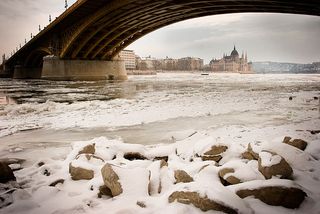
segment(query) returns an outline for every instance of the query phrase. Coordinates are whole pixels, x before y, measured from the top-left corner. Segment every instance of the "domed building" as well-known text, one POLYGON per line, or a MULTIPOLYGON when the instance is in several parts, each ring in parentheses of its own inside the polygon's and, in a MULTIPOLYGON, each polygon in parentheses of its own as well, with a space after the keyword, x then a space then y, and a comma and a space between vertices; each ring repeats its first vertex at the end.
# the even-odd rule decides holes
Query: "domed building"
POLYGON ((251 67, 251 63, 248 63, 247 53, 244 55, 243 52, 241 57, 240 58, 238 51, 237 52, 235 45, 234 48, 231 53, 232 54, 228 55, 224 54, 222 59, 215 59, 211 60, 210 65, 212 71, 214 72, 218 72, 237 73, 253 73, 251 67))

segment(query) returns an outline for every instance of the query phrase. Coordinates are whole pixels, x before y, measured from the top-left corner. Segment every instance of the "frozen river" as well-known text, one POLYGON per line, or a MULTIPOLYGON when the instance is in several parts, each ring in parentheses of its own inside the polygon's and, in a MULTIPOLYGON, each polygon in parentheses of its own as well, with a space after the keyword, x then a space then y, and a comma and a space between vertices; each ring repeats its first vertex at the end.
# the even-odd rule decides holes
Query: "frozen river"
POLYGON ((177 203, 169 203, 172 191, 195 191, 200 194, 234 209, 239 213, 250 213, 265 214, 274 213, 289 214, 320 213, 320 199, 320 75, 259 75, 213 74, 206 76, 198 74, 160 74, 153 76, 130 76, 127 82, 60 82, 36 80, 0 80, 0 158, 18 158, 27 160, 21 164, 9 165, 14 168, 19 188, 12 186, 1 186, 0 214, 84 213, 88 214, 107 213, 153 213, 157 214, 170 213, 179 213, 202 214, 201 210, 193 206, 177 203), (240 199, 237 194, 237 188, 259 188, 268 187, 279 188, 296 187, 302 189, 307 196, 298 209, 293 210, 278 206, 271 206, 252 197, 240 199), (118 173, 123 193, 112 198, 105 196, 98 198, 97 194, 105 183, 102 172, 103 166, 110 166, 118 173), (277 166, 279 158, 283 158, 292 168, 292 177, 285 179, 279 179, 278 174, 267 180, 258 165, 266 161, 277 166), (240 183, 227 186, 222 185, 220 171, 230 166, 240 183), (70 168, 81 167, 93 172, 93 177, 88 180, 73 180, 70 168), (303 151, 282 142, 285 136, 307 141, 307 148, 303 151), (203 159, 208 151, 216 146, 227 149, 220 154, 222 159, 214 161, 203 159), (176 169, 186 171, 194 180, 189 183, 177 183, 175 177, 176 169), (246 160, 242 154, 250 145, 259 156, 259 160, 246 160), (128 161, 124 154, 129 152, 138 152, 149 159, 128 161), (94 156, 80 154, 79 151, 86 145, 94 146, 94 156), (167 166, 162 166, 157 157, 167 158, 167 166), (61 182, 54 187, 50 184, 57 181, 61 182), (144 208, 140 207, 139 202, 144 203, 144 208))
POLYGON ((39 80, 0 80, 0 96, 5 96, 10 105, 0 105, 0 156, 11 156, 35 159, 40 155, 30 157, 28 151, 33 151, 47 149, 67 148, 71 142, 91 139, 96 137, 105 136, 109 138, 120 138, 127 143, 149 144, 168 143, 183 139, 193 133, 203 130, 219 131, 223 134, 222 129, 232 129, 228 135, 257 140, 261 138, 254 130, 264 133, 266 140, 289 135, 304 137, 311 140, 315 140, 307 130, 315 130, 320 129, 319 115, 320 75, 253 75, 219 74, 204 76, 197 74, 159 74, 155 76, 130 76, 128 81, 111 83, 103 81, 93 82, 59 82, 39 80), (13 150, 17 152, 12 155, 13 150))

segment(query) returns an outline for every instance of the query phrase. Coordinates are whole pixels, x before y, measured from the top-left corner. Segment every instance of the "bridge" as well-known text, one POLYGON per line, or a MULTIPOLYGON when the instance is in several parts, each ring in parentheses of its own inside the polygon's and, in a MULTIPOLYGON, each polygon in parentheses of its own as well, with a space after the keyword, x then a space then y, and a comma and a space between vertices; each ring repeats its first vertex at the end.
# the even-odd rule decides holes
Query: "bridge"
POLYGON ((193 18, 205 16, 230 13, 257 12, 263 13, 267 12, 280 13, 302 14, 320 16, 320 5, 319 0, 302 0, 298 1, 286 0, 79 0, 69 8, 28 42, 6 61, 2 69, 9 76, 15 78, 40 78, 60 80, 85 79, 126 79, 126 73, 123 61, 118 58, 119 52, 136 40, 153 31, 165 26, 181 21, 193 18))

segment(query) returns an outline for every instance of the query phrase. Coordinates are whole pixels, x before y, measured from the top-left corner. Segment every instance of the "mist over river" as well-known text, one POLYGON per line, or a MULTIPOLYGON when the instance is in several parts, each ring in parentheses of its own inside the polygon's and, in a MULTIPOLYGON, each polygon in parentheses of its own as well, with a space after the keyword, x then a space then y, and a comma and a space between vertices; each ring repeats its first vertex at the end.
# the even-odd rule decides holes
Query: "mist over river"
POLYGON ((268 75, 211 74, 207 77, 199 74, 160 74, 149 76, 129 76, 129 80, 124 82, 90 81, 67 81, 25 80, 0 79, 0 96, 5 97, 10 104, 0 104, 0 157, 20 157, 31 161, 36 160, 42 156, 58 155, 57 159, 67 152, 70 144, 75 141, 84 141, 103 136, 113 139, 119 138, 128 143, 149 145, 163 143, 172 143, 177 140, 181 140, 197 132, 206 131, 215 132, 220 137, 241 138, 248 141, 279 139, 287 135, 313 141, 320 139, 315 135, 311 135, 310 130, 320 130, 319 108, 320 84, 320 75, 292 75, 288 74, 268 75), (45 148, 45 152, 40 152, 45 148))

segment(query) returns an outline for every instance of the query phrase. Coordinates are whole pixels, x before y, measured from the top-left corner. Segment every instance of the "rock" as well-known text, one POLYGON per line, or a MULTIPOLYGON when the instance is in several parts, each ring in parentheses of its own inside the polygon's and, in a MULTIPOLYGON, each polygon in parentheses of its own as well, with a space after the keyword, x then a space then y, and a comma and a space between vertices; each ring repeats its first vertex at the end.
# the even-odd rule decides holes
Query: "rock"
POLYGON ((259 153, 258 166, 259 171, 263 174, 266 179, 269 179, 273 177, 271 176, 280 176, 280 178, 285 179, 290 179, 292 175, 293 171, 291 167, 284 158, 277 154, 272 152, 267 151, 263 151, 259 153))
POLYGON ((46 164, 42 161, 36 164, 38 165, 36 166, 40 167, 46 164))
POLYGON ((222 158, 221 154, 227 150, 229 148, 226 146, 218 145, 220 146, 213 145, 215 146, 212 146, 210 150, 204 153, 201 158, 202 158, 203 161, 211 160, 212 161, 219 162, 222 158))
POLYGON ((52 175, 51 174, 49 170, 48 169, 44 169, 43 174, 43 175, 48 176, 52 175))
POLYGON ((201 209, 203 212, 211 210, 219 211, 231 214, 235 214, 239 213, 235 210, 231 208, 214 201, 210 199, 206 196, 205 197, 201 197, 199 193, 195 192, 191 192, 177 191, 178 192, 173 192, 169 197, 169 203, 176 201, 180 203, 187 204, 192 204, 196 207, 201 209))
POLYGON ((85 157, 87 161, 98 161, 96 160, 100 161, 105 162, 103 159, 97 156, 90 154, 79 154, 81 155, 77 155, 76 159, 80 159, 84 157, 83 156, 85 157))
MULTIPOLYGON (((320 133, 320 130, 306 130, 309 132, 313 135, 318 134, 320 133)), ((1 160, 0 159, 0 161, 1 161, 1 160)))
POLYGON ((6 163, 0 162, 0 183, 5 183, 9 181, 15 181, 16 179, 14 175, 12 170, 6 163))
POLYGON ((290 140, 293 138, 289 137, 285 137, 283 141, 283 143, 293 146, 299 149, 304 151, 306 148, 308 144, 306 141, 299 139, 290 140))
POLYGON ((163 160, 161 160, 160 163, 160 168, 162 168, 166 166, 167 168, 168 164, 167 161, 163 160))
POLYGON ((292 100, 294 98, 290 96, 289 99, 290 100, 292 100))
POLYGON ((222 181, 223 185, 225 185, 226 186, 231 184, 232 185, 236 184, 241 183, 241 180, 232 175, 229 175, 229 176, 225 178, 225 174, 226 175, 229 173, 234 173, 235 171, 234 169, 230 168, 224 168, 219 171, 219 176, 222 181))
POLYGON ((194 181, 192 177, 183 170, 175 170, 174 172, 174 176, 176 180, 176 183, 187 183, 192 182, 194 181))
POLYGON ((124 154, 124 158, 131 161, 136 160, 146 160, 147 158, 141 154, 137 152, 129 152, 124 154))
POLYGON ((154 160, 162 160, 160 161, 165 160, 163 161, 168 162, 168 156, 163 156, 161 157, 155 157, 154 160))
POLYGON ((219 162, 222 158, 222 156, 220 155, 211 155, 209 156, 203 156, 201 157, 203 161, 212 161, 219 162))
POLYGON ((94 172, 95 171, 86 169, 79 167, 73 167, 71 162, 69 165, 69 172, 71 176, 72 180, 91 180, 94 176, 94 172))
POLYGON ((78 155, 83 154, 94 154, 95 152, 95 144, 90 144, 92 145, 88 145, 84 147, 81 151, 79 151, 78 155))
POLYGON ((65 180, 63 179, 59 179, 53 182, 48 186, 53 187, 54 187, 58 184, 63 184, 65 180))
POLYGON ((103 168, 101 170, 102 176, 105 186, 109 188, 111 191, 113 197, 120 195, 123 191, 123 190, 119 181, 119 177, 114 170, 113 170, 111 165, 109 164, 105 164, 103 168))
POLYGON ((105 185, 103 185, 99 187, 99 191, 98 196, 100 198, 104 195, 106 196, 113 197, 111 190, 105 185))
POLYGON ((247 150, 241 154, 242 158, 250 160, 258 160, 259 156, 258 153, 254 152, 252 148, 250 143, 249 142, 247 150))
POLYGON ((293 208, 298 208, 305 198, 307 196, 305 192, 297 188, 290 187, 290 188, 279 186, 273 186, 271 187, 264 187, 257 189, 245 189, 237 191, 236 193, 239 197, 244 198, 249 196, 253 196, 256 198, 269 205, 276 206, 282 206, 288 208, 295 209, 293 208))
POLYGON ((146 207, 145 203, 141 201, 137 201, 137 203, 136 203, 139 207, 143 208, 147 208, 146 207))

